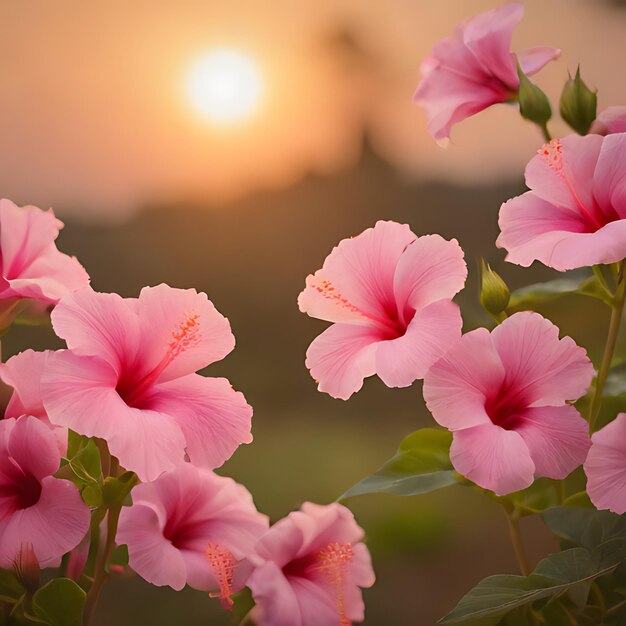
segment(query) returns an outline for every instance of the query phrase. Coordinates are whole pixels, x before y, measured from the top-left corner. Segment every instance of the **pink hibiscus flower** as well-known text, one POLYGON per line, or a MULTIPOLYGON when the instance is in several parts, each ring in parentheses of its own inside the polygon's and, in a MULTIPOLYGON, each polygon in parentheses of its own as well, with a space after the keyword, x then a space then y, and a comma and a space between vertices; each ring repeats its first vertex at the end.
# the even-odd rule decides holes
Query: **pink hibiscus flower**
POLYGON ((275 524, 257 543, 254 550, 241 566, 243 572, 250 571, 246 584, 251 589, 256 605, 253 616, 258 626, 335 626, 364 621, 364 606, 360 589, 372 586, 375 579, 368 550, 362 541, 364 533, 348 509, 336 503, 326 506, 304 503, 299 512, 293 512, 275 524))
POLYGON ((59 479, 52 476, 60 467, 60 455, 53 434, 44 423, 32 416, 23 416, 16 420, 12 418, 0 420, 0 567, 10 568, 21 550, 32 550, 43 567, 55 564, 61 556, 79 544, 89 527, 90 514, 77 489, 70 481, 59 479))
POLYGON ((40 385, 43 372, 49 356, 53 351, 38 352, 28 349, 12 357, 5 363, 0 365, 0 380, 14 389, 6 407, 4 417, 7 418, 28 415, 36 417, 42 421, 52 430, 58 445, 60 454, 64 456, 67 450, 68 435, 67 428, 51 425, 42 402, 40 385))
POLYGON ((194 372, 222 358, 233 349, 235 342, 228 320, 217 311, 205 294, 161 285, 142 290, 138 299, 124 299, 115 294, 97 293, 89 288, 82 289, 62 300, 52 313, 54 331, 67 342, 69 349, 50 354, 41 385, 44 406, 51 422, 70 428, 83 435, 106 439, 111 452, 126 469, 135 471, 142 481, 152 480, 183 462, 186 454, 192 463, 211 468, 221 465, 239 445, 253 440, 250 431, 252 410, 241 393, 235 392, 225 378, 207 378, 194 372))
POLYGON ((567 401, 575 400, 585 393, 595 372, 584 350, 568 337, 559 340, 558 328, 537 313, 523 312, 512 315, 490 333, 484 327, 468 333, 428 372, 424 382, 424 398, 436 421, 454 433, 450 454, 452 462, 457 471, 482 487, 502 495, 528 487, 538 475, 560 480, 584 462, 590 443, 587 423, 567 401))
MULTIPOLYGON (((422 64, 420 70, 423 77, 415 93, 414 101, 426 109, 430 134, 437 140, 448 138, 453 125, 495 104, 515 100, 519 87, 516 57, 510 51, 513 29, 523 16, 524 6, 518 3, 509 3, 478 15, 460 24, 453 36, 441 40, 422 64)), ((532 75, 561 54, 558 49, 547 47, 536 47, 521 52, 516 56, 525 74, 532 75)))
POLYGON ((236 563, 248 554, 256 541, 268 528, 268 517, 257 512, 249 492, 230 478, 218 476, 211 471, 184 464, 153 482, 138 485, 133 491, 133 506, 122 509, 116 542, 128 545, 129 564, 142 578, 157 586, 167 585, 179 591, 187 584, 198 590, 217 590, 225 609, 233 606, 229 596, 242 588, 233 581, 233 573, 236 563))
POLYGON ((56 218, 51 209, 45 212, 33 206, 19 207, 9 200, 3 198, 0 202, 0 327, 6 326, 16 314, 43 312, 46 307, 57 302, 64 295, 89 283, 89 276, 77 260, 62 253, 56 248, 55 241, 63 224, 56 218))
POLYGON ((626 132, 626 106, 610 106, 601 112, 591 126, 590 133, 601 135, 605 135, 617 133, 622 133, 626 132))
POLYGON ((458 306, 451 302, 452 297, 463 288, 467 274, 462 250, 456 240, 447 241, 438 235, 415 237, 408 225, 381 221, 354 238, 342 240, 326 259, 322 269, 306 278, 306 287, 298 299, 300 310, 314 317, 335 323, 312 342, 307 352, 306 363, 320 390, 338 398, 346 399, 361 388, 364 378, 377 374, 388 387, 405 387, 422 377, 428 369, 460 335, 462 322, 458 306))
POLYGON ((598 264, 607 264, 619 261, 626 257, 626 133, 605 136, 589 135, 582 137, 573 135, 545 144, 527 165, 525 173, 526 183, 531 190, 504 203, 500 209, 499 223, 501 232, 496 245, 508 251, 507 261, 527 267, 535 260, 560 271, 598 264))
POLYGON ((587 491, 591 500, 598 509, 608 509, 620 515, 626 512, 626 413, 620 413, 616 419, 592 435, 592 444, 585 462, 584 467, 588 480, 587 485, 587 491))

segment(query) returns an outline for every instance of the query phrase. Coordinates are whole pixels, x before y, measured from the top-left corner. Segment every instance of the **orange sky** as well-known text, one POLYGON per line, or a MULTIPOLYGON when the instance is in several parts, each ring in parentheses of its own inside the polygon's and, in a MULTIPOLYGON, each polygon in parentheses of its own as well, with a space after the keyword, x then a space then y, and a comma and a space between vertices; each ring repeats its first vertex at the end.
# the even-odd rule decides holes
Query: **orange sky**
MULTIPOLYGON (((427 135, 424 115, 411 101, 420 62, 438 38, 449 33, 457 21, 497 4, 486 0, 363 0, 267 1, 111 0, 105 2, 20 0, 0 3, 0 142, 0 194, 16 201, 54 207, 61 215, 74 213, 97 219, 119 219, 146 202, 202 196, 223 200, 259 189, 289 185, 307 171, 332 172, 355 161, 363 120, 369 121, 377 147, 393 162, 418 179, 439 178, 481 182, 519 174, 539 139, 510 107, 497 107, 453 129, 453 146, 443 151, 427 135), (185 100, 184 80, 187 69, 199 55, 221 45, 240 49, 258 60, 265 77, 265 100, 255 116, 241 125, 222 128, 202 121, 185 100), (330 40, 342 28, 351 30, 366 52, 360 63, 330 40)), ((598 0, 527 0, 526 17, 516 33, 514 48, 543 44, 562 47, 563 57, 540 74, 537 81, 555 98, 568 71, 581 61, 584 79, 600 90, 600 104, 626 103, 623 63, 625 50, 626 13, 598 0)))

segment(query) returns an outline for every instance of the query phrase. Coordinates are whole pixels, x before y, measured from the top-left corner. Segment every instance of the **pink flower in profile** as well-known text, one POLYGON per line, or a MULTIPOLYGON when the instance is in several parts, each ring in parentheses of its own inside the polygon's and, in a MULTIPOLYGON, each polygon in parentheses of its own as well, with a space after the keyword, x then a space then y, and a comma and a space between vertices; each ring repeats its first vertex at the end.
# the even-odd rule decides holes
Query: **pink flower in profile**
POLYGON ((466 334, 428 373, 424 381, 424 398, 436 421, 454 433, 450 456, 456 470, 480 486, 501 495, 529 487, 537 475, 561 480, 583 463, 590 445, 587 423, 568 401, 575 400, 585 393, 593 377, 593 367, 585 352, 569 337, 559 338, 558 328, 537 313, 523 312, 512 315, 490 333, 483 327, 466 334))
POLYGON ((504 203, 500 210, 499 222, 501 233, 497 241, 497 246, 508 250, 507 261, 527 267, 535 260, 560 271, 599 264, 607 264, 619 261, 626 257, 626 133, 603 136, 594 135, 581 136, 571 135, 543 146, 528 164, 525 171, 526 183, 531 190, 504 203))
POLYGON ((51 422, 69 428, 83 435, 106 439, 111 452, 126 469, 135 471, 142 481, 152 480, 184 461, 185 453, 194 464, 213 468, 222 464, 240 444, 252 441, 250 430, 252 410, 241 393, 234 391, 226 379, 204 377, 194 372, 228 355, 235 343, 228 320, 217 311, 205 294, 161 285, 142 290, 138 299, 124 299, 116 294, 97 293, 89 288, 80 289, 62 300, 52 313, 54 331, 67 342, 69 349, 50 354, 41 385, 44 406, 51 422))
POLYGON ((364 621, 364 606, 360 588, 372 587, 375 578, 368 549, 362 541, 364 533, 348 509, 336 503, 324 506, 304 502, 300 511, 290 513, 287 517, 277 522, 257 543, 254 550, 242 565, 242 572, 249 573, 246 584, 251 590, 256 604, 253 616, 258 626, 335 626, 364 621))
POLYGON ((381 221, 354 238, 342 240, 326 259, 322 269, 306 278, 306 287, 298 299, 300 310, 314 317, 335 323, 313 341, 307 352, 306 364, 315 380, 319 382, 319 390, 338 398, 346 399, 361 388, 364 378, 377 374, 388 387, 404 387, 423 377, 426 371, 460 336, 462 322, 458 306, 451 302, 452 297, 463 288, 467 274, 462 250, 456 240, 447 241, 438 235, 416 237, 408 226, 392 222, 381 221))
POLYGON ((231 594, 241 589, 233 579, 235 565, 249 553, 256 541, 268 528, 268 518, 257 512, 249 492, 230 478, 218 476, 211 471, 185 464, 152 482, 138 485, 133 491, 133 505, 122 510, 116 542, 128 545, 129 564, 142 578, 157 586, 169 586, 179 591, 187 584, 198 590, 216 591, 226 609, 232 607, 231 594))
POLYGON ((620 515, 626 512, 626 413, 620 413, 614 420, 592 435, 592 444, 585 462, 584 467, 587 478, 587 492, 592 502, 599 509, 608 509, 620 515))
POLYGON ((67 480, 57 479, 53 475, 60 467, 60 455, 53 434, 43 422, 32 416, 23 416, 16 420, 12 418, 0 420, 0 567, 9 569, 21 550, 33 550, 40 564, 44 567, 55 564, 61 556, 79 544, 89 527, 90 513, 74 484, 67 480))
POLYGON ((626 106, 612 106, 608 107, 599 114, 591 126, 590 133, 601 135, 605 135, 617 133, 622 133, 626 132, 626 106))
POLYGON ((516 100, 519 87, 517 60, 525 74, 531 75, 537 72, 545 65, 559 56, 560 50, 548 47, 536 47, 518 53, 517 58, 510 51, 513 29, 523 16, 524 8, 522 4, 512 2, 478 15, 465 21, 458 26, 454 35, 440 41, 421 65, 422 80, 415 93, 414 100, 426 109, 430 134, 437 140, 448 138, 453 125, 495 104, 516 100))
POLYGON ((0 380, 14 389, 6 408, 4 418, 16 417, 23 415, 28 415, 36 417, 45 423, 53 432, 62 456, 66 455, 68 436, 67 428, 51 425, 42 402, 40 385, 43 372, 51 351, 38 352, 28 349, 12 357, 5 363, 0 365, 0 380))
POLYGON ((55 241, 63 224, 56 218, 51 210, 45 212, 33 206, 19 207, 9 200, 3 198, 0 202, 0 327, 11 321, 11 317, 20 302, 25 298, 30 304, 29 309, 44 310, 48 305, 56 303, 64 295, 89 283, 89 276, 77 260, 62 253, 56 248, 55 241))

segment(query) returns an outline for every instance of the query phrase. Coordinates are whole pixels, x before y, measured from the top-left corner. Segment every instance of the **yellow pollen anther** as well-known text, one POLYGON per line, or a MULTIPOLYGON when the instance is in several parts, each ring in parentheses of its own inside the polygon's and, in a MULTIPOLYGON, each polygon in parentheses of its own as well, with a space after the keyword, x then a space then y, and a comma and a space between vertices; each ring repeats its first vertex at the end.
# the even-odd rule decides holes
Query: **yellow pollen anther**
POLYGON ((561 141, 557 139, 553 139, 548 143, 544 144, 537 152, 547 163, 554 170, 559 173, 562 173, 563 163, 562 146, 561 141))
POLYGON ((215 598, 219 598, 223 608, 227 610, 232 610, 233 604, 231 597, 233 593, 232 584, 234 567, 237 561, 232 553, 227 549, 217 544, 210 543, 205 550, 205 554, 213 570, 219 585, 220 589, 219 593, 209 593, 209 597, 215 598))
POLYGON ((354 554, 350 543, 340 543, 336 542, 328 545, 318 553, 318 566, 319 570, 327 579, 330 584, 335 588, 336 596, 336 604, 341 626, 350 626, 351 622, 348 619, 345 613, 345 589, 346 571, 348 564, 353 558, 354 554))

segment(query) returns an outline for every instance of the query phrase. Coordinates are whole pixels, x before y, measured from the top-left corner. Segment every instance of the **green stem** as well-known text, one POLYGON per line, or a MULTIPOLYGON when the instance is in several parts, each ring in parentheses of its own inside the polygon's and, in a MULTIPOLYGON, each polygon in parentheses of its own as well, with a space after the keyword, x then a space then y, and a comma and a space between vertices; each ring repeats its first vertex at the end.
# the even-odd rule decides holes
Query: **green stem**
MULTIPOLYGON (((104 518, 103 509, 96 510, 92 515, 91 542, 89 556, 95 559, 95 570, 92 583, 87 595, 83 612, 82 625, 90 626, 98 602, 101 590, 108 578, 107 565, 115 547, 115 540, 122 504, 109 507, 107 514, 107 529, 105 545, 101 548, 99 539, 99 523, 104 518)), ((117 473, 117 460, 111 457, 107 444, 104 440, 96 439, 96 443, 99 448, 103 478, 109 476, 112 469, 117 473)))
POLYGON ((519 525, 519 520, 513 515, 511 511, 505 509, 512 544, 522 575, 527 576, 530 574, 530 569, 521 536, 519 525))
POLYGON ((112 555, 115 545, 115 539, 121 510, 121 506, 116 506, 109 509, 107 520, 107 535, 104 549, 98 553, 95 576, 91 587, 87 596, 83 613, 83 626, 90 626, 100 594, 101 590, 108 578, 107 565, 112 555))
POLYGON ((620 328, 626 294, 626 282, 624 279, 624 268, 625 262, 622 262, 618 275, 617 282, 617 287, 614 296, 614 300, 604 352, 597 376, 596 386, 589 413, 589 424, 590 432, 593 433, 602 403, 604 389, 607 377, 610 370, 620 328))
POLYGON ((547 124, 548 123, 543 123, 545 124, 538 124, 539 127, 542 133, 543 137, 546 142, 550 142, 552 139, 552 137, 548 129, 547 124))

